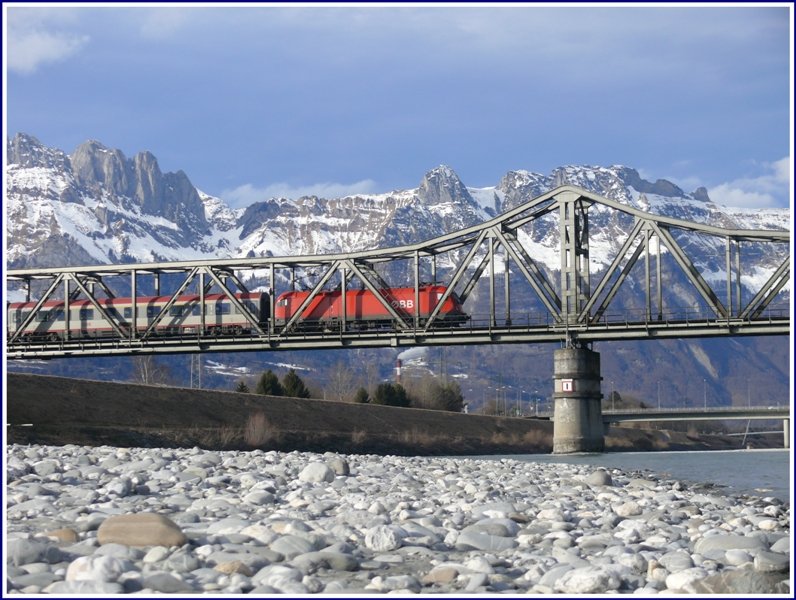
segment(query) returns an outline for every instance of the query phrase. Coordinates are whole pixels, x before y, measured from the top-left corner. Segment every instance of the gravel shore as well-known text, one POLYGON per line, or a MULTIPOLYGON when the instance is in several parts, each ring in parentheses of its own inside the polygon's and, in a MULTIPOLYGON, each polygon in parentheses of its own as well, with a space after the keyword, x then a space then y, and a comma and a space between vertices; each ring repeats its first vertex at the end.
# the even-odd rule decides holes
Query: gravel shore
POLYGON ((649 475, 564 464, 540 464, 511 460, 265 452, 219 452, 173 449, 7 445, 6 588, 10 593, 81 594, 163 593, 194 594, 365 594, 604 593, 671 594, 676 593, 791 594, 790 506, 774 498, 738 497, 649 475))

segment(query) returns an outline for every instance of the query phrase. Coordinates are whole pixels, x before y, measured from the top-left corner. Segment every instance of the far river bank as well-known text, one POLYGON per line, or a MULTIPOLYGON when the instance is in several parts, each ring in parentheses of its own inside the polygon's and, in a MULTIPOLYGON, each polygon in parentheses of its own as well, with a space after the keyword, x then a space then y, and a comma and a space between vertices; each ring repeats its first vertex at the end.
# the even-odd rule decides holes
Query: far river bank
MULTIPOLYGON (((7 381, 7 442, 25 444, 179 448, 197 447, 208 450, 253 450, 333 452, 406 456, 441 455, 549 454, 552 450, 553 422, 542 419, 478 415, 319 400, 264 396, 255 394, 94 381, 49 376, 9 373, 7 381)), ((605 437, 606 452, 709 450, 734 450, 743 444, 766 448, 773 440, 756 437, 744 441, 739 437, 617 426, 610 428, 605 437)), ((781 444, 781 437, 772 442, 781 444)))

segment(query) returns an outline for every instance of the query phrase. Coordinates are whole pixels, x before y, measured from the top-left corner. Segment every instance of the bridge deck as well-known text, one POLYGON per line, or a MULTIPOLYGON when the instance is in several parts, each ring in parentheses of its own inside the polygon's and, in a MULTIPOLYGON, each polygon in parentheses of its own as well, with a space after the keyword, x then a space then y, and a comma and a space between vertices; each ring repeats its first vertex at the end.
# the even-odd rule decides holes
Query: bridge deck
POLYGON ((125 338, 82 338, 78 340, 47 342, 17 341, 6 346, 8 358, 14 359, 67 357, 72 356, 102 356, 126 354, 168 354, 209 352, 394 347, 489 344, 494 343, 539 343, 564 342, 574 334, 585 342, 617 340, 776 335, 788 334, 790 330, 790 318, 768 318, 764 320, 711 320, 636 322, 623 321, 583 325, 556 324, 541 326, 515 325, 508 327, 485 327, 467 326, 426 331, 422 329, 308 333, 297 332, 284 335, 269 335, 154 337, 145 340, 125 338))

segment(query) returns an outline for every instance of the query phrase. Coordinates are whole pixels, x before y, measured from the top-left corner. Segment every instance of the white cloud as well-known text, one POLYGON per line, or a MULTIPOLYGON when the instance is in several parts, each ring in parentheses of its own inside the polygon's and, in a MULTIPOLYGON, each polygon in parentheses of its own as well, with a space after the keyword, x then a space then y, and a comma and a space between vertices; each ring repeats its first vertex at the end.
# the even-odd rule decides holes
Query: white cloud
POLYGON ((284 182, 272 184, 262 188, 258 188, 250 184, 245 184, 233 189, 223 191, 220 196, 231 206, 240 208, 248 206, 256 202, 276 197, 294 199, 306 196, 317 196, 323 198, 337 198, 351 195, 373 193, 376 184, 371 178, 348 184, 329 182, 319 183, 302 186, 294 186, 284 182))
POLYGON ((57 30, 59 26, 70 22, 72 18, 66 12, 41 9, 9 10, 7 17, 8 52, 7 65, 10 70, 23 74, 32 74, 43 64, 60 62, 76 54, 89 42, 89 36, 57 30), (53 27, 53 21, 58 23, 53 27))
POLYGON ((710 188, 708 192, 711 199, 718 204, 748 208, 763 208, 783 206, 787 206, 789 198, 791 161, 789 156, 772 163, 763 163, 764 171, 760 176, 741 178, 710 188))

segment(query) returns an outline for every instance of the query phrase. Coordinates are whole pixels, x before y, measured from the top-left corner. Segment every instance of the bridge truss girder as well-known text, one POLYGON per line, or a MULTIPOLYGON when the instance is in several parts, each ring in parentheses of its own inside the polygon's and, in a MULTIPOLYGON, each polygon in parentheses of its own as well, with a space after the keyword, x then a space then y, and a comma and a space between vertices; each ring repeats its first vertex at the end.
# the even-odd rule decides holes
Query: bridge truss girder
POLYGON ((248 258, 7 271, 7 280, 24 286, 32 306, 22 321, 8 328, 6 347, 8 357, 68 356, 72 355, 279 349, 313 347, 383 346, 564 341, 568 343, 588 343, 599 340, 728 335, 779 335, 789 332, 790 313, 767 314, 774 299, 791 279, 788 255, 747 303, 741 301, 741 243, 779 244, 789 251, 790 231, 725 229, 651 214, 572 186, 561 186, 487 222, 410 246, 332 255, 248 258), (57 294, 67 310, 71 302, 87 300, 113 332, 112 339, 93 340, 77 339, 48 340, 26 339, 22 334, 57 294), (592 273, 590 253, 594 246, 589 226, 589 213, 597 207, 632 223, 603 273, 592 273), (697 267, 687 249, 675 236, 706 236, 725 244, 726 304, 697 267), (664 302, 662 257, 664 252, 702 300, 707 314, 674 318, 664 302), (205 297, 214 289, 233 304, 252 327, 246 338, 222 339, 210 334, 204 318, 205 297), (158 327, 180 296, 191 290, 197 295, 203 317, 198 333, 189 339, 168 340, 158 335, 158 327), (169 298, 143 332, 131 326, 104 305, 104 300, 119 297, 141 298, 142 280, 158 295, 169 298), (393 327, 364 335, 349 318, 345 291, 356 286, 370 291, 390 316, 393 327), (342 290, 342 316, 336 330, 309 336, 301 328, 301 313, 329 287, 342 290), (442 307, 455 293, 467 312, 477 289, 488 291, 488 314, 482 324, 473 319, 455 331, 440 328, 442 307), (643 256, 644 311, 634 318, 609 313, 643 256), (557 218, 560 267, 557 274, 539 259, 533 228, 554 225, 557 218), (246 282, 261 277, 270 296, 270 318, 263 324, 234 293, 248 291, 246 282), (296 290, 298 272, 308 292, 295 314, 277 328, 274 317, 274 301, 282 289, 296 290), (419 289, 428 280, 446 288, 425 316, 420 314, 419 289), (396 306, 390 289, 414 287, 414 310, 396 306), (382 273, 402 264, 410 274, 399 281, 382 273), (540 311, 521 319, 529 309, 529 298, 540 311), (168 291, 161 289, 167 278, 173 279, 168 291), (441 257, 446 267, 438 268, 441 257))

